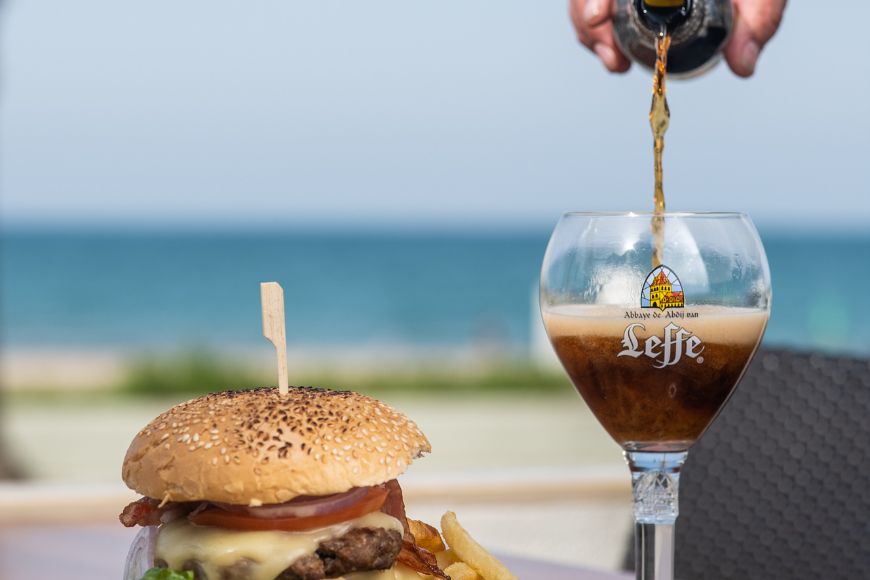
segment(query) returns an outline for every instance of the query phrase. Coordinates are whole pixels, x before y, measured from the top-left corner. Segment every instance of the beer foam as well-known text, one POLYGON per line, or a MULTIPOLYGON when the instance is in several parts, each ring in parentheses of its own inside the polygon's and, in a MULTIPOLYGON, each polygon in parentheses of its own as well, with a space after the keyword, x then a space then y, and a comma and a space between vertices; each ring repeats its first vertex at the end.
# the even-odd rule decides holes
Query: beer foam
POLYGON ((652 335, 661 335, 666 326, 672 323, 693 333, 706 342, 728 344, 755 344, 760 338, 768 321, 769 313, 766 309, 712 306, 707 305, 662 311, 655 309, 623 308, 611 306, 581 305, 565 305, 545 309, 542 313, 545 326, 551 339, 569 336, 609 337, 620 338, 624 335, 626 326, 639 322, 645 328, 635 327, 637 338, 644 339, 652 335), (689 317, 696 313, 698 317, 689 317), (655 313, 662 317, 655 318, 655 313))

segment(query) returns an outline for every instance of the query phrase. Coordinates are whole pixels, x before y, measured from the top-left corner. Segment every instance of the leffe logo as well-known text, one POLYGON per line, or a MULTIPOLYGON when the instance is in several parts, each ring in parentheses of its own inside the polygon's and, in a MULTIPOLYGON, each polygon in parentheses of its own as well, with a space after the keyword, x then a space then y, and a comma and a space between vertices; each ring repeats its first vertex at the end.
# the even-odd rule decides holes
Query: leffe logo
POLYGON ((646 278, 641 293, 641 308, 647 308, 658 309, 663 312, 668 309, 683 308, 685 304, 685 297, 681 283, 675 272, 665 265, 660 265, 653 269, 646 278))
POLYGON ((704 347, 702 340, 691 332, 671 322, 664 329, 664 337, 648 336, 642 347, 636 335, 636 329, 647 330, 643 323, 633 323, 626 327, 622 343, 624 349, 616 356, 620 357, 627 356, 634 358, 645 356, 653 359, 655 368, 663 368, 677 364, 685 355, 700 364, 704 361, 702 354, 704 347))

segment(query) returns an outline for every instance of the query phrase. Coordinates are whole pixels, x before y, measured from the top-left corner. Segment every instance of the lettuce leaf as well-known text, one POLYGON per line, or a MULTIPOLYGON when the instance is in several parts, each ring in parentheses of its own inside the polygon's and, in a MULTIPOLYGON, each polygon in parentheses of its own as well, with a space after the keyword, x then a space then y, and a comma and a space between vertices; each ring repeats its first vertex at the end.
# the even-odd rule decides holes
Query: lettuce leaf
POLYGON ((159 568, 155 567, 147 571, 141 580, 194 580, 194 573, 191 571, 178 571, 166 568, 159 568))

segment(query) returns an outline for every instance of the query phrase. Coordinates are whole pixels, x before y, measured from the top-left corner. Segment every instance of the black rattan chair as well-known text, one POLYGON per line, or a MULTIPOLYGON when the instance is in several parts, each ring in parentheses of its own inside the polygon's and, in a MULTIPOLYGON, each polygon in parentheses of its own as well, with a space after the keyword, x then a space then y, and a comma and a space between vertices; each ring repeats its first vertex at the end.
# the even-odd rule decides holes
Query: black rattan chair
MULTIPOLYGON (((676 577, 682 580, 870 579, 870 360, 770 349, 759 352, 729 404, 699 443, 692 449, 681 476, 680 515, 677 525, 676 577)), ((625 559, 625 569, 634 569, 632 541, 625 559)))

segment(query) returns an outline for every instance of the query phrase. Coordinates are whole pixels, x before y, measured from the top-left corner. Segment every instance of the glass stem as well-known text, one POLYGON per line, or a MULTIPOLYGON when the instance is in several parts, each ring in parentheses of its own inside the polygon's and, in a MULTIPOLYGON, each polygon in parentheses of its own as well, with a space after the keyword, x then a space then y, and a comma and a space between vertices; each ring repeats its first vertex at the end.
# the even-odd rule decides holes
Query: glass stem
POLYGON ((686 459, 688 452, 670 453, 646 452, 625 452, 625 457, 632 474, 632 486, 634 499, 635 533, 635 563, 637 580, 674 580, 674 528, 678 514, 678 497, 680 470, 686 459))

